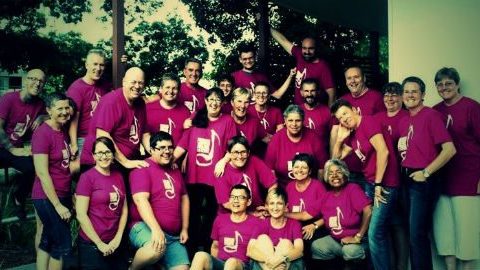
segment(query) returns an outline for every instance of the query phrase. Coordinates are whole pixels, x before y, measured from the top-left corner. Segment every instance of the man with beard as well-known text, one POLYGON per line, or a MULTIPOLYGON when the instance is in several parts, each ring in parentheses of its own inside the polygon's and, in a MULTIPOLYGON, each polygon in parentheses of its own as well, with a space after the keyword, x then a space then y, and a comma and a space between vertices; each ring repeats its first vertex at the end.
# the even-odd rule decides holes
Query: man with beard
POLYGON ((112 84, 102 79, 105 68, 105 52, 99 49, 93 49, 88 52, 85 63, 86 72, 84 76, 78 79, 71 84, 66 92, 67 96, 73 99, 77 107, 77 111, 75 115, 73 115, 69 129, 69 134, 71 141, 71 152, 77 157, 82 149, 85 138, 87 136, 89 124, 95 110, 102 96, 112 89, 112 84))
POLYGON ((19 91, 8 92, 0 98, 0 162, 5 166, 11 167, 23 173, 23 177, 18 178, 17 189, 13 195, 13 199, 16 207, 17 215, 20 219, 24 219, 26 216, 24 208, 25 200, 31 190, 35 174, 32 156, 31 147, 24 144, 27 141, 29 141, 33 132, 44 120, 41 114, 46 114, 44 102, 40 99, 39 95, 43 90, 45 82, 45 75, 43 71, 39 69, 32 69, 27 74, 23 89, 19 91))
POLYGON ((302 98, 300 94, 300 90, 301 84, 304 79, 311 78, 317 79, 320 88, 324 92, 318 93, 324 96, 325 93, 328 94, 328 105, 331 105, 335 99, 335 87, 330 69, 326 61, 319 58, 316 54, 316 40, 312 37, 306 37, 301 41, 301 46, 295 45, 290 41, 280 32, 272 28, 270 28, 271 35, 285 51, 294 57, 296 61, 296 70, 295 93, 294 100, 295 104, 302 104, 302 98))
POLYGON ((194 58, 190 58, 185 61, 185 66, 183 72, 186 81, 181 84, 180 91, 178 99, 179 102, 183 102, 185 106, 189 109, 190 113, 193 113, 197 111, 201 108, 205 106, 205 97, 206 89, 198 84, 200 79, 201 79, 203 70, 201 61, 194 58))
POLYGON ((304 101, 300 106, 305 112, 304 126, 312 130, 319 135, 320 139, 324 141, 328 141, 329 137, 330 130, 331 124, 331 116, 329 108, 325 105, 319 103, 318 98, 318 83, 315 79, 309 78, 302 81, 300 93, 304 101))

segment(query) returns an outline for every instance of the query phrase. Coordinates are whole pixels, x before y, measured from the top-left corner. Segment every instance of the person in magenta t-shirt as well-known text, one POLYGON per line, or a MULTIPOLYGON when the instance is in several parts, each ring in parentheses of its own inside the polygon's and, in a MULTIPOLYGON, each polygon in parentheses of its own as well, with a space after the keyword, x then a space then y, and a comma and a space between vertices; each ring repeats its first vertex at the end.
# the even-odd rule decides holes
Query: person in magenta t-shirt
POLYGON ((302 260, 304 243, 303 245, 301 226, 299 222, 293 219, 287 218, 285 215, 287 208, 288 200, 288 196, 284 189, 280 188, 275 188, 270 190, 267 194, 265 206, 267 209, 270 217, 263 220, 255 233, 258 236, 250 241, 248 248, 247 254, 254 262, 252 269, 262 269, 266 267, 269 269, 274 269, 284 263, 286 269, 304 269, 302 260))
POLYGON ((320 59, 316 53, 316 41, 314 37, 304 37, 301 43, 301 46, 295 45, 290 41, 280 32, 270 27, 270 32, 272 36, 286 52, 294 57, 296 61, 296 73, 295 88, 294 103, 299 105, 303 102, 300 93, 301 84, 304 79, 311 78, 315 78, 319 83, 319 88, 323 91, 319 94, 326 97, 325 92, 328 96, 326 104, 331 105, 335 99, 335 87, 332 74, 326 61, 320 59))
POLYGON ((207 104, 196 113, 192 120, 192 127, 186 131, 184 133, 174 152, 174 160, 177 161, 185 154, 187 159, 185 171, 186 171, 186 180, 188 192, 190 194, 191 206, 190 224, 196 224, 197 228, 192 228, 189 244, 190 252, 194 252, 198 246, 210 246, 210 240, 209 235, 217 210, 217 203, 215 198, 214 185, 216 179, 214 173, 215 164, 224 157, 227 147, 227 141, 237 134, 235 123, 231 116, 221 114, 221 108, 224 101, 223 91, 218 88, 213 88, 207 91, 204 102, 207 104), (202 203, 206 201, 205 205, 202 203))
POLYGON ((444 124, 440 113, 428 107, 424 106, 423 101, 425 94, 425 84, 419 77, 408 77, 402 82, 403 92, 403 103, 409 112, 409 116, 402 119, 399 125, 400 137, 398 144, 398 149, 402 158, 402 180, 408 186, 409 210, 410 248, 410 260, 412 270, 427 269, 432 269, 431 250, 429 235, 432 227, 432 216, 437 199, 441 176, 438 172, 456 153, 456 149, 444 124))
POLYGON ((201 61, 194 58, 190 58, 185 61, 185 66, 183 72, 186 81, 182 83, 180 87, 180 92, 178 98, 178 102, 183 103, 189 110, 191 114, 192 114, 200 109, 205 106, 205 99, 206 89, 199 85, 199 81, 202 77, 203 69, 201 61))
POLYGON ((218 78, 217 83, 217 87, 221 89, 223 91, 225 98, 225 103, 223 104, 221 112, 224 114, 230 114, 232 111, 231 97, 231 93, 235 84, 235 80, 232 76, 227 74, 223 74, 218 78))
POLYGON ((264 215, 264 203, 262 195, 262 188, 270 190, 276 187, 277 185, 275 176, 262 160, 254 156, 250 156, 250 145, 244 136, 234 136, 228 143, 227 148, 230 155, 230 161, 226 166, 223 174, 215 183, 215 193, 219 206, 218 213, 228 213, 230 209, 229 196, 230 191, 233 186, 239 184, 245 185, 250 191, 252 199, 252 203, 249 207, 249 212, 258 217, 264 215))
POLYGON ((0 163, 4 166, 13 168, 21 172, 24 176, 16 178, 16 189, 12 197, 17 216, 22 220, 26 218, 25 207, 25 201, 31 190, 35 174, 32 156, 31 147, 26 143, 30 141, 32 133, 44 120, 45 110, 45 106, 39 95, 43 90, 45 82, 45 75, 43 71, 39 69, 34 69, 27 72, 25 84, 24 88, 20 91, 16 91, 8 92, 0 98, 0 163))
POLYGON ((478 209, 480 209, 480 152, 480 103, 460 94, 460 75, 455 68, 445 67, 436 72, 434 80, 438 93, 443 100, 433 107, 442 114, 444 122, 458 151, 456 155, 445 165, 441 194, 434 213, 434 220, 433 235, 438 252, 445 260, 448 270, 450 265, 454 265, 461 261, 462 269, 475 269, 475 260, 480 259, 480 249, 478 243, 480 243, 480 215, 478 209))
POLYGON ((349 264, 355 264, 357 261, 365 258, 365 251, 366 243, 362 241, 368 229, 372 210, 371 202, 360 187, 356 184, 352 183, 348 183, 349 172, 347 166, 343 161, 336 159, 331 159, 325 165, 325 182, 327 187, 327 191, 323 197, 320 207, 320 211, 323 217, 317 226, 324 226, 329 230, 329 235, 316 240, 312 244, 312 256, 314 259, 327 260, 331 260, 337 257, 342 257, 349 264))
POLYGON ((385 140, 382 132, 381 125, 377 122, 373 116, 361 116, 357 111, 349 102, 339 98, 332 106, 331 110, 340 123, 338 130, 337 139, 332 151, 332 157, 343 159, 350 154, 355 154, 362 163, 362 171, 368 183, 364 186, 368 197, 374 201, 374 206, 368 234, 370 250, 373 264, 376 269, 390 269, 389 230, 391 221, 396 204, 396 200, 398 195, 399 179, 399 173, 397 160, 390 140, 385 140))
POLYGON ((188 229, 189 225, 188 217, 190 209, 190 202, 180 170, 172 168, 174 145, 170 134, 161 131, 151 135, 150 140, 151 157, 145 161, 150 165, 146 168, 134 169, 130 174, 129 179, 133 201, 130 206, 130 230, 129 237, 132 244, 137 250, 130 268, 136 270, 160 262, 164 267, 187 270, 190 263, 185 245, 189 237, 188 229))
MULTIPOLYGON (((66 92, 67 96, 73 99, 77 107, 77 112, 72 118, 69 130, 69 134, 71 139, 71 147, 74 154, 76 157, 82 151, 82 147, 86 136, 87 136, 91 119, 101 98, 113 88, 112 84, 102 79, 105 68, 105 54, 103 50, 97 49, 92 49, 87 54, 85 64, 86 72, 84 76, 74 81, 69 87, 66 92)), ((87 152, 91 150, 88 148, 87 152)))
POLYGON ((105 269, 119 269, 126 267, 127 262, 119 248, 127 221, 128 214, 128 210, 126 202, 126 191, 122 175, 117 171, 111 169, 112 164, 115 151, 114 145, 110 138, 103 137, 98 137, 95 142, 91 153, 94 157, 96 166, 81 175, 76 188, 76 197, 75 206, 77 219, 80 224, 80 229, 78 242, 79 250, 79 256, 83 258, 80 262, 82 269, 90 268, 105 269))
POLYGON ((32 201, 36 211, 37 217, 43 226, 37 226, 38 229, 43 227, 37 253, 37 268, 42 269, 62 269, 62 258, 71 251, 71 237, 70 226, 68 222, 71 217, 70 209, 72 204, 70 187, 71 183, 71 153, 69 145, 69 138, 67 132, 67 126, 72 112, 69 100, 64 94, 50 94, 45 100, 49 119, 36 129, 32 138, 32 152, 36 175, 32 190, 32 201))
POLYGON ((327 142, 321 141, 313 131, 303 126, 304 118, 304 112, 296 105, 289 105, 284 112, 284 120, 286 128, 280 130, 273 136, 268 146, 264 161, 277 175, 279 184, 284 187, 294 178, 292 174, 292 160, 297 153, 306 153, 314 156, 314 164, 312 169, 320 179, 323 177, 323 168, 319 168, 328 158, 325 152, 327 142))
POLYGON ((159 92, 160 99, 146 104, 146 130, 142 139, 146 152, 150 153, 149 140, 151 134, 160 131, 168 132, 172 136, 174 144, 178 143, 185 129, 188 129, 191 124, 191 120, 189 120, 190 114, 189 110, 181 103, 177 102, 177 98, 179 93, 179 88, 180 82, 177 76, 169 73, 162 75, 159 92))
POLYGON ((259 142, 268 143, 271 138, 262 127, 257 119, 246 112, 249 106, 249 104, 251 99, 250 94, 245 88, 236 88, 232 93, 232 98, 231 103, 233 109, 231 115, 234 121, 238 131, 241 135, 245 137, 251 146, 255 145, 259 142))
MULTIPOLYGON (((139 67, 132 67, 126 71, 125 75, 122 82, 122 88, 117 89, 109 93, 102 98, 95 112, 91 122, 89 132, 84 144, 86 149, 91 149, 96 138, 102 136, 107 137, 112 139, 117 150, 115 154, 115 158, 124 168, 129 169, 147 166, 146 162, 138 159, 140 155, 140 145, 145 126, 146 113, 145 104, 141 96, 144 89, 144 73, 139 67)), ((94 165, 93 156, 88 153, 81 154, 81 164, 87 167, 94 165)))
MULTIPOLYGON (((329 141, 330 137, 330 132, 332 121, 333 120, 328 107, 318 102, 318 82, 314 79, 309 78, 302 81, 300 92, 304 102, 299 107, 304 110, 305 113, 304 126, 312 130, 317 133, 320 140, 325 141, 329 141)), ((328 150, 326 147, 325 151, 328 156, 328 150)))
POLYGON ((211 233, 211 237, 213 241, 211 246, 210 253, 204 251, 200 251, 196 253, 192 261, 191 269, 201 270, 214 269, 212 270, 235 269, 249 269, 249 259, 247 256, 247 247, 251 239, 255 237, 255 228, 260 225, 260 221, 255 217, 247 213, 247 208, 251 203, 251 197, 248 188, 243 185, 239 184, 232 187, 230 195, 231 214, 220 214, 215 220, 211 233))
POLYGON ((270 96, 269 92, 270 92, 268 84, 259 81, 256 85, 253 93, 255 97, 255 104, 248 107, 247 112, 258 120, 267 134, 272 135, 276 133, 279 129, 283 128, 283 118, 282 113, 280 109, 274 106, 269 105, 268 102, 270 96))

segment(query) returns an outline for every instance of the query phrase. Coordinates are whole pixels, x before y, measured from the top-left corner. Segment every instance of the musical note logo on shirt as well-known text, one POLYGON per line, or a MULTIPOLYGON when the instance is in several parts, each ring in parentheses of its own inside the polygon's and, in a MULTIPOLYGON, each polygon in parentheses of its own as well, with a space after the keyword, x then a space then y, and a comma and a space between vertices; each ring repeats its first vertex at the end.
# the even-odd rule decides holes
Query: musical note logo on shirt
POLYGON ((306 207, 305 203, 303 199, 304 198, 300 198, 299 204, 297 205, 293 205, 292 210, 293 213, 299 213, 303 211, 305 211, 306 207))
POLYGON ((314 121, 309 117, 308 116, 307 127, 310 129, 315 130, 316 128, 314 121))
POLYGON ((114 185, 112 185, 112 187, 114 191, 109 193, 110 202, 109 205, 109 209, 113 211, 114 211, 118 208, 121 196, 121 193, 119 189, 114 185))
POLYGON ((129 140, 131 142, 134 144, 138 144, 139 142, 139 137, 138 124, 138 120, 135 115, 133 121, 133 122, 130 129, 129 140))
POLYGON ((250 177, 248 175, 244 174, 243 175, 243 182, 241 184, 245 186, 249 189, 251 195, 252 193, 253 195, 251 186, 252 185, 252 181, 250 177))
POLYGON ((336 207, 336 216, 329 217, 329 227, 330 227, 333 234, 336 235, 340 235, 343 231, 342 223, 341 221, 344 217, 343 213, 340 207, 336 207))
POLYGON ((165 173, 165 179, 163 179, 163 183, 165 191, 165 196, 170 199, 173 199, 175 196, 175 189, 173 183, 174 185, 174 180, 172 176, 167 173, 165 173))
POLYGON ((301 86, 302 81, 306 78, 307 69, 305 68, 304 67, 303 71, 299 72, 301 71, 297 70, 295 80, 295 84, 296 88, 300 88, 301 86))
POLYGON ((101 96, 97 93, 95 93, 95 100, 91 101, 91 107, 90 116, 93 116, 93 114, 96 109, 101 98, 101 96))
POLYGON ((242 244, 244 240, 243 239, 242 235, 236 230, 235 229, 234 236, 235 237, 224 237, 224 246, 223 248, 225 252, 229 253, 233 253, 237 252, 239 243, 241 240, 242 244))
POLYGON ((160 126, 159 130, 165 132, 170 133, 168 134, 172 135, 173 129, 177 127, 176 126, 173 120, 169 117, 168 116, 167 123, 168 124, 160 124, 160 126))
POLYGON ((453 126, 453 118, 451 114, 448 114, 447 119, 446 126, 447 130, 450 126, 453 126))
POLYGON ((17 141, 20 138, 25 135, 26 132, 31 124, 31 118, 29 114, 27 114, 24 123, 20 122, 16 124, 13 131, 10 135, 10 139, 13 141, 17 141))
POLYGON ((409 141, 413 138, 414 134, 414 129, 413 124, 410 124, 408 130, 407 136, 404 136, 400 138, 399 139, 397 146, 399 152, 403 162, 404 159, 405 160, 408 147, 409 143, 409 141))
POLYGON ((185 106, 189 109, 190 113, 192 113, 196 111, 199 105, 199 102, 196 96, 194 95, 192 95, 192 101, 186 101, 184 102, 185 106))
POLYGON ((216 142, 219 146, 221 144, 220 139, 218 135, 215 130, 211 129, 211 135, 210 139, 200 138, 197 139, 197 146, 196 163, 197 165, 202 167, 206 167, 211 165, 213 161, 212 161, 215 151, 215 146, 216 142))
POLYGON ((266 131, 269 126, 269 124, 267 120, 263 117, 262 118, 260 121, 260 122, 264 128, 266 131))
POLYGON ((64 149, 61 150, 62 154, 62 159, 61 166, 64 168, 69 168, 71 153, 69 144, 65 141, 63 141, 64 145, 64 149))
POLYGON ((355 153, 362 163, 366 161, 366 157, 361 151, 361 145, 359 141, 357 139, 356 142, 356 146, 357 146, 354 152, 355 152, 355 153))

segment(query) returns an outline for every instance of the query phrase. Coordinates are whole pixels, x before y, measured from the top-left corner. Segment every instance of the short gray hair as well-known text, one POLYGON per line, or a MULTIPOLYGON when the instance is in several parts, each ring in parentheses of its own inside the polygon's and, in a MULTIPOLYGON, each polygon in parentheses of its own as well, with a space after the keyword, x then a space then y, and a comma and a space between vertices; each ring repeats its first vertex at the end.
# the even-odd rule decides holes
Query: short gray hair
POLYGON ((324 170, 324 180, 327 184, 328 182, 328 173, 331 166, 333 166, 333 165, 338 167, 343 175, 347 182, 350 175, 350 174, 349 170, 345 162, 339 159, 330 159, 325 163, 324 170))
POLYGON ((284 119, 286 119, 290 113, 295 113, 299 114, 302 120, 304 119, 305 115, 304 111, 297 105, 293 104, 290 104, 285 110, 283 114, 284 119))

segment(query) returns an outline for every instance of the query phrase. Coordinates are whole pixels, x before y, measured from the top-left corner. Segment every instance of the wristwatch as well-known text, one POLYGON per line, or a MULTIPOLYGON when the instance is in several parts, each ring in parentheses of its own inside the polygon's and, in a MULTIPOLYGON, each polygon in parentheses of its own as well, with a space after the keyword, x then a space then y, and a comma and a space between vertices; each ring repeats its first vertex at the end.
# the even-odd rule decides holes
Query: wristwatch
POLYGON ((312 223, 314 226, 315 230, 316 230, 320 227, 314 222, 312 223))
POLYGON ((429 171, 425 168, 425 169, 422 170, 422 173, 425 178, 429 178, 431 175, 429 171))

